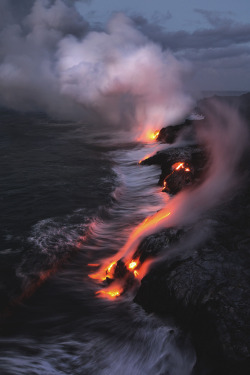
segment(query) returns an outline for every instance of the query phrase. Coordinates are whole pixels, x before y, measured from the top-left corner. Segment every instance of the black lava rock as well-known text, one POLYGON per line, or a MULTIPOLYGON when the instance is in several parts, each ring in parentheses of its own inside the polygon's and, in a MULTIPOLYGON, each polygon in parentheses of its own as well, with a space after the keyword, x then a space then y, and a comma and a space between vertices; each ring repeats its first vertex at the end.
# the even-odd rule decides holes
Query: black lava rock
POLYGON ((161 129, 157 138, 157 140, 165 143, 172 144, 176 141, 177 137, 184 131, 189 130, 191 133, 193 125, 193 121, 187 119, 184 123, 176 125, 172 125, 165 127, 161 129))
POLYGON ((186 171, 182 169, 180 170, 175 170, 169 175, 165 178, 163 183, 164 187, 163 191, 165 191, 170 194, 175 194, 182 190, 187 186, 191 185, 194 179, 193 175, 191 171, 186 171))
MULTIPOLYGON (((193 374, 219 375, 223 374, 232 375, 248 375, 250 371, 250 245, 249 233, 250 213, 250 179, 249 175, 250 153, 248 149, 239 167, 240 174, 245 176, 244 185, 228 202, 223 204, 209 213, 213 223, 213 234, 197 248, 189 248, 184 239, 182 246, 184 255, 172 253, 168 242, 165 245, 163 232, 152 235, 143 241, 139 247, 141 256, 147 257, 148 252, 156 254, 165 251, 169 251, 169 255, 164 262, 158 263, 142 281, 135 299, 146 311, 174 316, 181 325, 191 333, 197 353, 197 363, 193 374)), ((177 162, 187 162, 193 165, 194 182, 200 180, 210 158, 200 146, 189 146, 182 148, 173 148, 163 151, 144 161, 145 165, 157 164, 161 166, 162 172, 159 183, 163 184, 164 178, 170 179, 172 165, 177 162)), ((250 93, 236 98, 230 97, 216 98, 238 108, 246 122, 250 125, 250 93)), ((203 99, 199 105, 204 106, 210 99, 203 99)), ((182 241, 184 231, 180 233, 179 241, 182 241)))
MULTIPOLYGON (((195 181, 201 178, 206 165, 208 160, 208 157, 205 151, 202 147, 195 145, 192 146, 180 147, 175 147, 167 149, 157 153, 151 157, 142 161, 140 165, 154 165, 152 164, 160 165, 162 172, 159 179, 158 184, 161 186, 163 186, 164 179, 172 173, 172 165, 178 162, 183 162, 191 166, 192 166, 192 181, 195 181)), ((191 181, 191 175, 190 178, 191 181)))
POLYGON ((157 236, 153 235, 147 237, 143 240, 134 254, 133 258, 138 259, 139 257, 139 262, 142 263, 147 259, 156 257, 162 250, 164 248, 165 250, 175 243, 179 240, 184 231, 183 229, 173 228, 167 228, 157 234, 157 236))

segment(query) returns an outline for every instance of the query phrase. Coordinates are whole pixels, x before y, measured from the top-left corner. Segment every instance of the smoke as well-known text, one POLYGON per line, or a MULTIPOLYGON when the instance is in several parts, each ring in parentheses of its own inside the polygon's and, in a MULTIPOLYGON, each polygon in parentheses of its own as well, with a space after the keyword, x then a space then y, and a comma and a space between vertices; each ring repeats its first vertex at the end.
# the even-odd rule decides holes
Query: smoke
POLYGON ((58 0, 24 1, 24 7, 14 5, 14 1, 3 1, 1 5, 2 15, 0 30, 0 105, 19 110, 35 110, 44 111, 51 115, 63 118, 84 120, 88 119, 99 120, 118 129, 130 130, 134 137, 145 134, 148 128, 155 130, 163 126, 183 119, 188 113, 193 103, 187 92, 187 83, 191 67, 186 61, 177 60, 170 51, 164 50, 158 45, 152 42, 140 32, 136 28, 130 19, 121 14, 114 15, 103 31, 94 31, 77 11, 73 2, 58 0))
POLYGON ((227 200, 240 185, 241 179, 238 173, 238 167, 243 154, 247 146, 248 140, 248 133, 246 125, 239 115, 237 109, 229 107, 227 104, 214 100, 207 109, 205 125, 197 126, 197 135, 200 143, 204 145, 210 156, 210 162, 207 171, 206 177, 202 183, 196 187, 182 192, 178 194, 169 201, 165 208, 148 218, 137 227, 135 228, 126 244, 120 251, 119 256, 131 257, 141 241, 147 236, 152 234, 165 228, 174 227, 178 227, 196 223, 210 210, 227 200))

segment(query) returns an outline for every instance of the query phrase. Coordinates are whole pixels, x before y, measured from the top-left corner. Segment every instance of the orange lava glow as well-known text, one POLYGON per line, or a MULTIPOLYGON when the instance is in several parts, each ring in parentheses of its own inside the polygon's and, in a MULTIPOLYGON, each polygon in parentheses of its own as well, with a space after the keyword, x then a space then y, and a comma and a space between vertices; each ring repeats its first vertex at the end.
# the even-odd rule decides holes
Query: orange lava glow
POLYGON ((102 281, 106 280, 106 277, 109 276, 109 277, 112 276, 112 269, 115 264, 116 264, 116 261, 112 261, 111 263, 107 265, 107 264, 102 267, 101 268, 97 273, 93 274, 89 274, 88 276, 93 279, 97 280, 102 281))
POLYGON ((140 164, 144 161, 151 157, 156 153, 154 152, 147 154, 144 158, 139 161, 139 165, 140 164))
POLYGON ((122 294, 124 289, 123 285, 123 281, 116 281, 104 289, 102 289, 98 291, 95 293, 98 297, 105 298, 112 300, 118 297, 122 294))
POLYGON ((97 267, 101 265, 99 264, 93 263, 89 263, 88 266, 91 267, 97 267))
MULTIPOLYGON (((123 247, 118 254, 120 258, 125 256, 125 258, 129 259, 129 258, 135 251, 140 242, 140 239, 149 233, 153 233, 155 229, 159 223, 160 222, 172 214, 170 212, 166 210, 161 210, 152 216, 147 218, 134 229, 129 238, 127 242, 123 247)), ((140 268, 140 280, 142 276, 141 270, 144 265, 145 261, 142 266, 140 268)), ((130 259, 126 264, 132 261, 130 259)))
POLYGON ((150 137, 153 141, 154 140, 158 137, 159 133, 159 131, 156 131, 152 133, 151 132, 150 137))
POLYGON ((117 297, 120 296, 120 292, 117 290, 109 290, 111 291, 99 290, 101 291, 97 291, 96 294, 99 295, 99 294, 104 296, 105 297, 111 297, 109 298, 113 299, 117 297))
POLYGON ((178 170, 183 169, 187 172, 190 172, 190 168, 186 166, 185 167, 185 162, 178 162, 172 165, 172 170, 178 170))
POLYGON ((88 277, 96 280, 102 281, 106 280, 106 274, 103 274, 103 272, 98 272, 94 274, 89 274, 88 277))
POLYGON ((136 267, 137 267, 138 263, 139 262, 133 260, 129 263, 128 268, 132 270, 136 267))
POLYGON ((159 134, 159 131, 158 130, 154 131, 150 130, 147 130, 143 132, 144 133, 140 135, 137 139, 138 142, 151 142, 156 140, 159 134))
POLYGON ((147 154, 144 158, 139 161, 139 165, 140 164, 145 160, 149 158, 152 154, 151 152, 151 154, 147 154))
MULTIPOLYGON (((112 260, 107 259, 100 268, 97 273, 89 275, 90 278, 102 281, 106 280, 108 278, 114 281, 108 286, 96 292, 96 295, 103 298, 114 299, 120 296, 126 289, 126 282, 128 275, 132 273, 136 279, 141 280, 146 274, 149 268, 152 263, 152 259, 148 259, 141 264, 138 258, 134 259, 133 256, 142 238, 149 234, 153 233, 160 222, 164 222, 167 217, 171 215, 171 212, 165 209, 159 211, 152 216, 148 217, 134 229, 125 245, 119 251, 112 260), (123 259, 126 267, 129 272, 123 278, 118 280, 114 280, 115 267, 114 267, 119 259, 123 259)), ((175 164, 171 167, 177 170, 181 168, 185 168, 185 162, 180 162, 175 164)), ((158 136, 159 132, 155 132, 153 139, 158 136)), ((164 186, 166 186, 165 182, 164 186)))
POLYGON ((175 163, 173 166, 173 169, 178 170, 181 168, 184 168, 184 163, 183 162, 179 162, 181 163, 175 163), (176 168, 175 166, 177 164, 176 168))
MULTIPOLYGON (((154 216, 148 217, 140 224, 135 228, 124 247, 116 255, 116 259, 121 259, 125 253, 130 252, 134 252, 139 243, 141 236, 146 234, 147 230, 151 230, 162 220, 168 217, 171 213, 165 210, 157 212, 154 216)), ((145 276, 148 270, 152 260, 147 260, 141 264, 138 259, 129 258, 129 254, 125 258, 125 263, 128 271, 133 272, 134 277, 140 280, 145 276), (135 269, 139 267, 139 271, 135 269)), ((119 296, 124 292, 124 288, 126 280, 126 275, 123 280, 119 280, 114 281, 111 285, 106 288, 96 292, 96 295, 103 298, 113 299, 119 296)), ((96 274, 89 275, 90 278, 102 281, 106 280, 107 277, 113 276, 112 272, 114 266, 117 262, 117 260, 105 264, 96 274)))
POLYGON ((113 267, 116 263, 115 261, 111 263, 107 269, 107 273, 110 273, 113 267))
POLYGON ((133 238, 138 236, 143 233, 149 227, 156 226, 160 220, 161 220, 167 217, 172 213, 168 212, 166 214, 164 210, 161 214, 161 210, 154 215, 145 219, 142 223, 137 226, 132 233, 131 237, 133 238))
POLYGON ((166 191, 165 190, 167 186, 167 184, 165 180, 163 183, 163 187, 162 191, 166 191))

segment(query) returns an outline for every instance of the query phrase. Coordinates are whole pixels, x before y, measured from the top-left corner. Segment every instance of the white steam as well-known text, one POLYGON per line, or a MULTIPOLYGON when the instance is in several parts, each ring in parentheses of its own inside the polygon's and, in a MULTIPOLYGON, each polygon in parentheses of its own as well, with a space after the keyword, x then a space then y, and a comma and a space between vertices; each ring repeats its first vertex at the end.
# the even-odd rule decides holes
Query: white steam
POLYGON ((209 107, 207 112, 205 125, 197 127, 197 135, 201 143, 205 145, 210 155, 210 161, 204 181, 197 187, 189 189, 178 194, 170 200, 166 207, 142 223, 134 230, 125 246, 120 251, 120 256, 132 256, 139 244, 145 237, 165 228, 180 226, 196 223, 207 211, 226 201, 229 195, 233 193, 236 188, 240 186, 241 179, 237 171, 240 161, 248 143, 248 133, 247 128, 244 122, 240 117, 237 110, 214 100, 209 107))
MULTIPOLYGON (((13 18, 11 22, 0 25, 0 83, 1 87, 0 104, 19 110, 41 110, 53 115, 75 119, 85 119, 87 115, 97 115, 108 124, 115 125, 119 129, 128 129, 134 131, 134 137, 145 133, 148 127, 155 130, 165 125, 178 121, 187 115, 192 104, 190 96, 185 93, 185 81, 191 68, 187 62, 179 61, 168 51, 163 51, 160 46, 152 42, 136 29, 131 20, 121 14, 114 15, 104 31, 89 31, 89 25, 76 10, 73 3, 60 0, 37 0, 26 17, 19 21, 13 18)), ((10 9, 5 1, 4 9, 10 13, 10 9)))

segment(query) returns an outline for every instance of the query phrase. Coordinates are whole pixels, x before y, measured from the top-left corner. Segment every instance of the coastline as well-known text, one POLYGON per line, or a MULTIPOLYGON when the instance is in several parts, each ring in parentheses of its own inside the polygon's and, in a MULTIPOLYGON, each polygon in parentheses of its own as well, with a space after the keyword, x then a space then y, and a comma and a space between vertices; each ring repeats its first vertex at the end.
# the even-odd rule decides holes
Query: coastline
MULTIPOLYGON (((250 285, 249 281, 250 273, 250 252, 248 236, 248 226, 250 214, 250 196, 249 191, 250 181, 248 173, 250 154, 248 149, 242 158, 239 166, 241 174, 244 178, 240 188, 231 195, 227 201, 223 202, 199 223, 200 231, 207 227, 210 232, 206 240, 187 249, 184 237, 191 236, 193 228, 188 228, 187 234, 184 230, 183 242, 178 245, 184 252, 184 257, 181 251, 172 253, 163 261, 155 265, 144 278, 135 299, 146 311, 160 314, 166 316, 175 316, 178 323, 184 328, 191 333, 197 353, 197 363, 194 372, 198 374, 205 369, 207 374, 247 374, 250 367, 250 336, 249 327, 250 285)), ((231 106, 237 107, 249 128, 250 122, 250 93, 237 97, 217 97, 218 100, 226 102, 231 106)), ((168 230, 164 230, 145 239, 140 245, 142 253, 150 248, 150 252, 160 253, 165 250, 158 247, 163 246, 169 235, 168 230)), ((169 169, 168 163, 173 161, 170 156, 161 151, 143 164, 157 163, 161 166, 162 174, 159 182, 161 185, 169 169)), ((210 99, 205 98, 197 104, 208 106, 210 99)))

